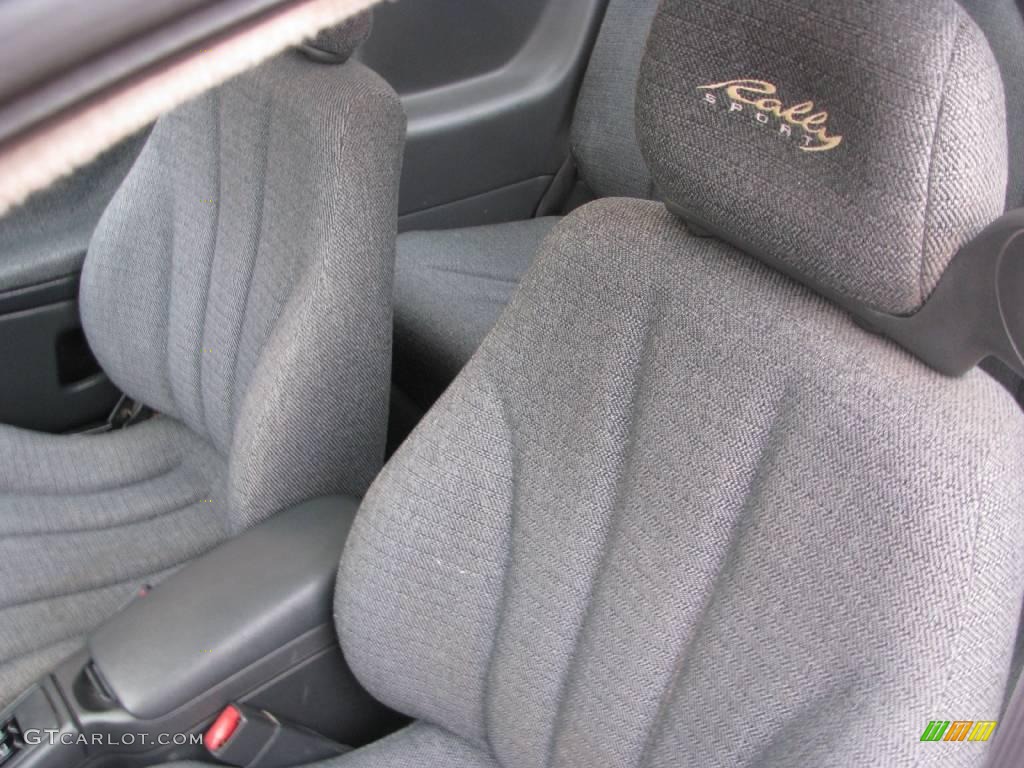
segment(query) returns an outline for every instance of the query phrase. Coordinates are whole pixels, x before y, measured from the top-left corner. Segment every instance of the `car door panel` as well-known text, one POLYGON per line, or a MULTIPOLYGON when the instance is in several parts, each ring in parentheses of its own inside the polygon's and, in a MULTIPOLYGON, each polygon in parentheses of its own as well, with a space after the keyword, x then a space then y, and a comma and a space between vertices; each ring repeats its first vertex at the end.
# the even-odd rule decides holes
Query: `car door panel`
POLYGON ((457 227, 532 217, 543 194, 568 155, 568 131, 578 88, 605 8, 605 0, 526 0, 515 4, 502 0, 482 2, 472 10, 474 36, 467 36, 460 18, 468 12, 462 0, 440 0, 428 4, 402 3, 378 6, 373 34, 360 53, 362 60, 382 74, 402 96, 409 123, 400 195, 400 229, 457 227), (450 47, 459 45, 460 57, 450 57, 450 47))

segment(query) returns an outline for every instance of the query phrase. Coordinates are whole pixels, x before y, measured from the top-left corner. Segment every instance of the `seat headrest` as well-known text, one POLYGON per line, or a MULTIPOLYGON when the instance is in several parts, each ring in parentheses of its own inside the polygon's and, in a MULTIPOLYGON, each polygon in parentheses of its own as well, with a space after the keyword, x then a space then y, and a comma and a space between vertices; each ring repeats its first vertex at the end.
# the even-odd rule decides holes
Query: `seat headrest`
POLYGON ((1007 174, 1005 107, 999 70, 983 34, 954 0, 911 2, 904 0, 663 0, 652 27, 639 80, 637 103, 638 136, 645 159, 666 205, 686 221, 721 238, 834 298, 895 316, 913 313, 928 299, 954 254, 1002 212, 1007 174))
POLYGON ((339 25, 322 30, 314 37, 304 43, 300 48, 309 58, 320 63, 339 64, 346 62, 360 45, 364 43, 369 36, 372 29, 372 11, 366 11, 348 19, 339 25))

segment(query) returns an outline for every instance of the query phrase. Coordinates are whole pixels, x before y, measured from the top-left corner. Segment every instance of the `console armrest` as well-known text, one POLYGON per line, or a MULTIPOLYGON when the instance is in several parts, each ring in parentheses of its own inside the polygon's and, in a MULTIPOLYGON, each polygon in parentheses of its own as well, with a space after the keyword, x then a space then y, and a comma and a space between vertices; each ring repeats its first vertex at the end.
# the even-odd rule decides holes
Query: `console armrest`
POLYGON ((236 736, 217 748, 246 768, 284 764, 335 754, 380 738, 408 721, 376 700, 360 685, 345 662, 333 624, 333 594, 340 557, 359 502, 347 497, 328 497, 310 501, 283 512, 191 562, 149 592, 137 598, 95 632, 84 649, 72 655, 0 713, 0 741, 9 747, 0 753, 2 768, 111 768, 189 760, 207 760, 222 754, 204 747, 203 734, 228 705, 246 717, 236 736))
POLYGON ((340 556, 359 501, 341 496, 313 500, 279 514, 194 561, 124 609, 94 634, 88 644, 96 673, 105 686, 127 712, 141 719, 157 719, 196 699, 239 672, 310 631, 332 621, 333 592, 340 556))

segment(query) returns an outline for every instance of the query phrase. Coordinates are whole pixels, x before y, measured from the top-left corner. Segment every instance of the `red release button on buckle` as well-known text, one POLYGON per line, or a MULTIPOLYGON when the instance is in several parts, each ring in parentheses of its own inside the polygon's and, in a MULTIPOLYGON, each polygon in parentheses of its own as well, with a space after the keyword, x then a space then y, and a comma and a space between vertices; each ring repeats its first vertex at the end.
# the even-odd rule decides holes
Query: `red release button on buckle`
POLYGON ((217 751, 231 738, 241 721, 241 712, 233 705, 228 705, 220 714, 207 731, 204 737, 204 745, 211 751, 217 751))

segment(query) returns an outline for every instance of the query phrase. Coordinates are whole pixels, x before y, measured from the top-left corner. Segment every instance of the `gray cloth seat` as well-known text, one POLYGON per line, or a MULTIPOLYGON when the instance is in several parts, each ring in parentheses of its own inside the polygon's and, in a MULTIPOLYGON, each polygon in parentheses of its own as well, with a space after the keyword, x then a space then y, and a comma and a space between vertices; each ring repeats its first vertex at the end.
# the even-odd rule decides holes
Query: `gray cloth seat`
MULTIPOLYGON (((398 238, 395 284, 395 370, 397 385, 422 405, 429 405, 451 381, 495 323, 529 264, 539 240, 558 220, 548 217, 533 221, 500 223, 476 227, 401 233, 398 238)), ((591 193, 601 197, 623 196, 651 199, 656 195, 636 139, 633 103, 643 46, 658 0, 610 0, 583 82, 572 125, 570 147, 580 177, 591 193)))
MULTIPOLYGON (((493 325, 528 265, 534 237, 542 225, 530 228, 518 221, 471 228, 399 234, 395 303, 396 383, 422 404, 429 405, 454 377, 493 325), (498 281, 480 279, 480 275, 498 277, 498 281)), ((633 121, 636 78, 646 34, 657 3, 653 0, 611 0, 583 84, 572 127, 571 145, 581 178, 596 196, 655 199, 657 195, 639 151, 633 121)), ((1024 18, 1015 0, 964 0, 963 4, 987 36, 1004 74, 1009 121, 1010 161, 1007 208, 1024 202, 1024 18)))
MULTIPOLYGON (((378 77, 357 62, 323 65, 293 50, 162 117, 97 225, 84 265, 79 299, 85 332, 105 372, 128 394, 159 412, 155 419, 99 436, 46 435, 0 426, 0 704, 7 703, 147 583, 278 510, 315 495, 364 492, 383 462, 390 371, 391 301, 398 176, 405 123, 396 94, 378 77)), ((364 17, 316 39, 343 60, 367 33, 364 17)))
POLYGON ((0 606, 0 643, 4 660, 0 665, 0 699, 8 701, 81 645, 88 631, 123 605, 144 584, 156 582, 183 563, 228 537, 233 529, 224 510, 226 467, 225 459, 206 442, 172 418, 158 416, 123 432, 91 436, 53 436, 0 425, 0 516, 5 530, 0 542, 3 602, 0 606))
POLYGON ((395 304, 395 332, 396 354, 400 359, 395 372, 397 382, 404 391, 434 398, 452 381, 495 324, 544 238, 558 221, 558 217, 544 217, 519 222, 446 230, 409 232, 398 236, 396 257, 395 304))
POLYGON ((530 768, 534 766, 982 766, 987 744, 921 742, 930 720, 999 720, 1024 589, 1024 418, 1007 392, 981 370, 945 377, 884 337, 871 335, 828 295, 852 309, 903 316, 923 306, 956 253, 1003 210, 1007 174, 1005 111, 999 71, 981 32, 954 0, 737 0, 728 3, 663 0, 649 38, 637 99, 638 136, 665 202, 607 199, 576 210, 551 231, 494 330, 372 485, 355 521, 340 564, 334 610, 342 649, 355 674, 378 699, 417 721, 383 741, 316 765, 320 768, 530 768), (734 88, 733 78, 754 72, 767 80, 734 88), (828 113, 801 127, 785 119, 828 113))
POLYGON ((336 612, 342 647, 358 678, 383 702, 420 722, 325 768, 585 766, 840 766, 983 765, 984 745, 944 753, 918 741, 930 719, 998 719, 1022 596, 1024 425, 1012 398, 981 370, 954 381, 931 371, 893 344, 865 333, 848 316, 807 289, 717 240, 694 237, 656 202, 613 200, 584 207, 556 229, 495 330, 382 473, 360 510, 339 571, 336 612))

